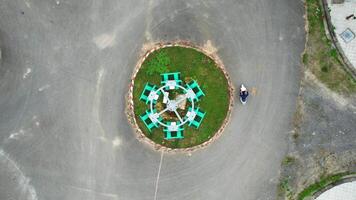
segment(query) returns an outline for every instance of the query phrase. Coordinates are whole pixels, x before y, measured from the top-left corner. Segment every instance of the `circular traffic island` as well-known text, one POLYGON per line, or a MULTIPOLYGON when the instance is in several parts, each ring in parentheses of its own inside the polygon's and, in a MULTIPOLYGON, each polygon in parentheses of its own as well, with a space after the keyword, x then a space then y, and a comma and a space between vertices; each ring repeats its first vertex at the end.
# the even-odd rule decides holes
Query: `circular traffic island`
POLYGON ((229 118, 232 104, 232 87, 226 72, 220 62, 216 62, 217 57, 205 54, 203 49, 185 45, 177 44, 171 45, 160 45, 145 54, 139 63, 132 78, 132 86, 129 93, 131 113, 131 121, 139 136, 147 141, 157 149, 164 149, 173 151, 192 150, 205 146, 210 143, 219 136, 227 123, 229 118))

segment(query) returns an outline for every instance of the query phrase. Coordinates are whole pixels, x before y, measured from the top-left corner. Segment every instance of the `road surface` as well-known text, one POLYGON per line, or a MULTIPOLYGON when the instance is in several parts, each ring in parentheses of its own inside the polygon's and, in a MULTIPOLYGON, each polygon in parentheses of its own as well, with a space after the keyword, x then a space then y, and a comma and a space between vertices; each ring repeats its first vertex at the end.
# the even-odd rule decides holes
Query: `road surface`
POLYGON ((298 92, 300 75, 300 55, 304 47, 304 13, 303 2, 298 0, 178 1, 114 0, 99 1, 89 0, 58 1, 24 0, 0 0, 0 45, 2 53, 0 75, 0 199, 5 200, 95 200, 214 200, 218 199, 261 200, 275 199, 280 163, 287 148, 286 136, 292 128, 291 122, 298 92), (209 39, 216 48, 228 71, 236 88, 243 82, 254 91, 246 106, 236 103, 233 109, 231 122, 221 137, 206 149, 187 155, 169 155, 154 151, 137 140, 124 114, 125 100, 131 74, 144 44, 153 42, 175 40, 178 39, 189 40, 198 45, 204 45, 209 39))

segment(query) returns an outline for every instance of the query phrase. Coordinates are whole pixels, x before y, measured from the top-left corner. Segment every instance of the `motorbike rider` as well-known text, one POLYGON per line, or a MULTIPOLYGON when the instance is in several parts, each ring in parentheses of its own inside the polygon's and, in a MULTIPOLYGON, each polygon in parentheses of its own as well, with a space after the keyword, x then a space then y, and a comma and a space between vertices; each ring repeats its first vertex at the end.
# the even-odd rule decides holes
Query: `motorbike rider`
POLYGON ((242 100, 242 101, 246 101, 247 98, 249 94, 247 90, 244 86, 245 85, 241 85, 240 92, 240 96, 242 100))

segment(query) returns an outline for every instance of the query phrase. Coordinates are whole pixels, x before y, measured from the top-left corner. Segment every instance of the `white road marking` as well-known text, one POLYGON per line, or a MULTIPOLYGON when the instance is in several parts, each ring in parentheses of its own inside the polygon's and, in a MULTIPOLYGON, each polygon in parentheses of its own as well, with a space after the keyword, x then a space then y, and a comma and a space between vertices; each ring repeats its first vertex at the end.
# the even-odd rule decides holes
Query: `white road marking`
POLYGON ((113 147, 117 147, 120 146, 121 142, 120 138, 118 137, 114 137, 116 138, 112 141, 113 147))
POLYGON ((93 40, 97 47, 102 50, 106 48, 114 46, 116 42, 116 32, 114 32, 112 33, 102 34, 94 38, 94 40, 93 40))
POLYGON ((47 84, 43 86, 38 89, 39 92, 43 91, 49 88, 50 86, 51 85, 47 84))
POLYGON ((26 191, 29 193, 27 197, 28 200, 38 200, 36 191, 32 185, 30 185, 30 179, 26 177, 15 162, 1 149, 0 150, 0 163, 3 159, 1 158, 5 158, 5 159, 19 174, 18 176, 15 174, 13 174, 13 177, 19 178, 17 180, 17 182, 21 188, 21 191, 26 191))
POLYGON ((32 71, 32 69, 31 68, 27 68, 26 71, 23 76, 23 79, 27 78, 27 77, 32 71))
POLYGON ((105 72, 104 68, 101 68, 98 72, 98 76, 97 81, 95 94, 94 99, 92 112, 93 118, 98 128, 101 133, 102 134, 100 135, 105 137, 105 132, 102 126, 100 119, 100 106, 101 102, 102 84, 102 79, 105 74, 105 72))
POLYGON ((152 6, 153 8, 152 2, 153 4, 152 0, 150 0, 148 3, 146 15, 146 23, 145 34, 144 32, 145 36, 145 37, 147 41, 152 41, 152 36, 150 32, 152 17, 153 19, 152 14, 152 6))
POLYGON ((31 8, 30 2, 29 2, 26 0, 24 0, 24 2, 28 8, 31 8))
POLYGON ((99 192, 91 189, 85 188, 69 185, 66 185, 69 187, 73 189, 85 192, 92 193, 94 194, 103 196, 115 199, 119 199, 118 198, 117 194, 109 193, 99 192))
POLYGON ((107 142, 107 139, 103 136, 101 136, 99 137, 96 138, 100 140, 103 142, 107 142))
POLYGON ((25 133, 23 129, 20 129, 19 132, 15 132, 11 134, 10 133, 9 139, 19 139, 19 137, 24 135, 24 133, 25 133))
POLYGON ((158 171, 157 177, 155 185, 155 187, 154 200, 157 200, 158 184, 160 175, 160 173, 162 165, 163 157, 164 153, 162 150, 161 154, 159 166, 158 171))

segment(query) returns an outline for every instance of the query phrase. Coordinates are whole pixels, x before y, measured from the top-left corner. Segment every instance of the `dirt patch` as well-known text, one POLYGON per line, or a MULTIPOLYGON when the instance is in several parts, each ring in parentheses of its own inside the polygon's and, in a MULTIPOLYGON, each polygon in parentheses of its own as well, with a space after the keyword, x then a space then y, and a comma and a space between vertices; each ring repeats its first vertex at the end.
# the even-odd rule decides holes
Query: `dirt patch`
POLYGON ((219 50, 214 46, 213 46, 212 42, 210 40, 206 40, 208 41, 204 44, 203 48, 207 54, 214 54, 219 50))
POLYGON ((321 87, 313 80, 306 78, 303 82, 300 96, 298 99, 297 110, 294 117, 294 124, 295 128, 290 134, 288 156, 292 156, 295 161, 287 165, 282 164, 282 168, 279 189, 280 194, 279 199, 287 199, 292 200, 297 198, 297 196, 303 189, 325 177, 334 174, 347 171, 356 171, 356 145, 354 142, 356 138, 354 131, 356 128, 355 122, 356 118, 355 114, 356 110, 351 106, 356 105, 356 99, 339 96, 336 98, 331 95, 329 90, 325 91, 325 86, 321 87), (344 106, 340 106, 340 98, 342 98, 342 102, 344 106))
MULTIPOLYGON (((351 104, 350 100, 343 96, 331 90, 323 84, 316 78, 314 74, 313 74, 308 70, 306 70, 305 73, 305 80, 314 84, 318 87, 323 94, 323 96, 325 96, 333 99, 336 103, 342 107, 346 106, 351 104)), ((354 96, 356 95, 351 95, 354 96)))

